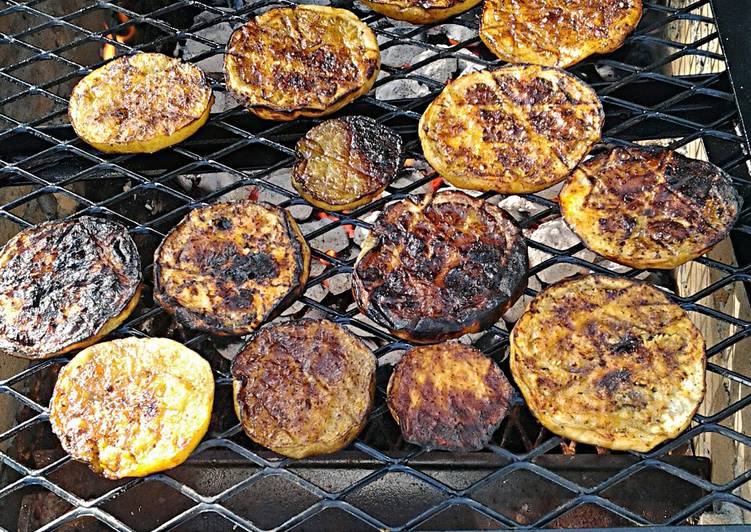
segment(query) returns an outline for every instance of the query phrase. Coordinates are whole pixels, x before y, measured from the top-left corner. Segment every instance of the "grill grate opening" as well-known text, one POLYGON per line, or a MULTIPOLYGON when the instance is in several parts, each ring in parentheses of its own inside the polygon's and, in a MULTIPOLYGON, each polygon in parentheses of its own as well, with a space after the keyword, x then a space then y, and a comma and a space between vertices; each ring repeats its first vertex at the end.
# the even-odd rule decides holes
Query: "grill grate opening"
MULTIPOLYGON (((751 461, 726 464, 736 456, 748 456, 747 418, 751 401, 751 369, 747 361, 751 316, 732 301, 746 298, 743 284, 751 280, 741 257, 751 228, 748 206, 733 234, 741 266, 726 249, 694 261, 683 272, 661 273, 635 271, 595 257, 560 223, 555 189, 522 196, 481 195, 511 212, 526 232, 532 265, 530 283, 523 300, 490 330, 464 337, 496 360, 508 376, 508 333, 529 298, 554 281, 585 270, 639 277, 674 291, 674 299, 715 333, 708 337, 708 374, 728 401, 709 403, 685 434, 649 453, 611 453, 561 440, 540 427, 519 399, 485 451, 471 454, 428 452, 405 443, 385 406, 385 389, 393 364, 408 346, 357 312, 347 282, 361 243, 377 212, 389 201, 445 185, 424 162, 416 132, 420 115, 448 80, 469 71, 498 65, 477 37, 479 7, 438 25, 414 26, 374 14, 356 2, 335 0, 332 5, 351 9, 376 31, 384 66, 372 92, 334 115, 368 115, 403 135, 404 168, 384 196, 349 213, 333 215, 310 207, 289 186, 296 140, 321 120, 299 119, 289 124, 256 120, 226 93, 221 72, 223 50, 231 30, 251 16, 286 2, 243 0, 123 0, 115 2, 4 0, 0 2, 0 242, 42 220, 85 214, 105 216, 128 226, 143 258, 146 286, 137 310, 112 336, 168 336, 184 343, 210 360, 218 384, 210 432, 189 461, 175 469, 143 479, 106 481, 68 458, 51 433, 46 410, 57 373, 69 356, 28 365, 20 360, 0 360, 0 526, 10 529, 144 530, 159 527, 185 530, 258 529, 486 529, 525 526, 569 527, 695 524, 705 513, 720 509, 737 522, 751 509, 751 461), (261 199, 291 209, 313 251, 311 277, 304 296, 279 318, 328 317, 353 329, 379 356, 376 406, 364 431, 350 448, 334 455, 296 461, 283 459, 250 442, 239 427, 232 406, 229 362, 241 345, 240 339, 223 339, 181 329, 152 301, 152 254, 166 232, 192 208, 202 203, 241 198, 261 199), (100 64, 107 44, 117 55, 153 50, 195 61, 210 77, 217 99, 209 122, 189 140, 154 155, 106 155, 78 141, 67 122, 67 96, 76 81, 100 64)), ((739 115, 709 0, 645 1, 645 18, 620 51, 589 59, 570 69, 597 89, 607 112, 603 144, 657 143, 711 160, 733 175, 742 194, 749 199, 748 146, 738 127, 739 115)))

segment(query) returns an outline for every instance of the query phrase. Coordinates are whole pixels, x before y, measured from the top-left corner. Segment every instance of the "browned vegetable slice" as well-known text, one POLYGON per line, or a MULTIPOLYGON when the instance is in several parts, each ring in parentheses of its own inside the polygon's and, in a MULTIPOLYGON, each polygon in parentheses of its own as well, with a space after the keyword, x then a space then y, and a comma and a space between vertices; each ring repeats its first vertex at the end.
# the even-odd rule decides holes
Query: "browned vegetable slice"
POLYGON ((426 159, 447 181, 460 188, 515 194, 533 192, 547 188, 565 179, 599 139, 604 121, 604 111, 594 90, 574 76, 560 69, 530 65, 526 66, 509 66, 490 71, 479 71, 464 75, 449 83, 422 115, 418 131, 426 159))
POLYGON ((348 446, 364 427, 374 399, 376 359, 372 352, 356 337, 339 325, 326 320, 302 320, 266 326, 255 334, 233 361, 232 370, 236 412, 247 435, 254 441, 282 455, 297 458, 334 452, 348 446))
POLYGON ((578 62, 593 54, 611 52, 621 47, 626 37, 637 27, 642 15, 642 0, 599 0, 594 2, 590 0, 485 0, 481 22, 480 37, 489 49, 502 60, 512 63, 528 63, 565 68, 578 62))
POLYGON ((135 244, 122 225, 102 219, 85 216, 76 219, 46 222, 18 233, 0 250, 0 353, 31 359, 47 358, 85 347, 99 340, 124 322, 139 301, 141 282, 140 258, 135 244))
POLYGON ((406 21, 415 24, 424 24, 441 21, 468 10, 479 4, 481 0, 363 0, 364 4, 373 10, 394 19, 406 21))
POLYGON ((702 255, 728 235, 741 211, 741 200, 728 174, 710 163, 691 159, 672 151, 648 148, 616 148, 590 159, 579 166, 560 193, 561 210, 566 221, 591 250, 616 262, 636 268, 659 268, 670 269, 702 255))
POLYGON ((89 464, 92 470, 110 479, 144 476, 177 466, 187 459, 206 433, 210 422, 214 393, 214 382, 210 365, 201 356, 181 344, 165 338, 125 338, 91 346, 77 355, 60 371, 50 404, 50 423, 62 446, 75 459, 89 464))
POLYGON ((370 90, 380 70, 380 53, 375 34, 349 10, 312 5, 301 5, 293 8, 275 8, 253 18, 233 33, 228 44, 224 66, 227 87, 235 96, 244 101, 249 110, 262 118, 274 120, 292 120, 300 116, 320 116, 334 112, 370 90))
POLYGON ((453 341, 429 346, 416 347, 406 352, 395 368, 388 385, 387 396, 389 409, 400 427, 405 440, 411 443, 432 449, 439 449, 462 452, 480 450, 487 444, 505 416, 513 399, 514 391, 504 374, 494 362, 477 349, 453 341))
POLYGON ((526 286, 527 250, 521 232, 510 217, 502 209, 458 191, 448 191, 422 197, 411 197, 387 206, 376 221, 373 229, 363 245, 353 273, 353 293, 361 311, 397 336, 418 343, 433 343, 485 329, 499 320, 505 310, 513 304, 526 286))
POLYGON ((662 292, 647 284, 627 279, 591 275, 554 284, 533 300, 512 331, 511 340, 511 368, 514 379, 523 394, 529 408, 545 427, 559 435, 580 442, 618 450, 649 451, 661 442, 675 437, 688 427, 704 395, 705 348, 703 338, 686 313, 662 292))
POLYGON ((157 53, 142 53, 137 55, 120 57, 90 73, 75 86, 70 97, 69 114, 71 124, 78 135, 89 144, 103 152, 124 153, 151 153, 183 141, 194 133, 207 121, 214 99, 212 90, 202 71, 194 65, 157 53))
POLYGON ((379 196, 394 178, 399 168, 401 148, 401 137, 389 128, 379 124, 373 119, 362 116, 350 116, 326 121, 311 129, 297 144, 298 161, 293 170, 292 183, 301 196, 315 206, 323 209, 341 211, 362 205, 379 196))
POLYGON ((289 213, 270 204, 243 201, 231 203, 220 203, 194 209, 169 233, 156 251, 154 265, 154 296, 157 302, 186 326, 219 335, 242 335, 253 331, 266 321, 273 318, 301 294, 309 275, 310 251, 296 223, 289 213))

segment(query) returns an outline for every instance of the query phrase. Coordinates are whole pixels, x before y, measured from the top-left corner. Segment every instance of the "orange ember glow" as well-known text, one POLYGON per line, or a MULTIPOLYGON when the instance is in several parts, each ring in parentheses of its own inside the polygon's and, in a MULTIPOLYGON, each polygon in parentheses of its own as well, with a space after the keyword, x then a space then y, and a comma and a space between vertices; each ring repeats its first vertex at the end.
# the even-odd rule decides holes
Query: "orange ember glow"
POLYGON ((443 184, 444 182, 443 178, 439 177, 437 177, 430 182, 430 187, 433 192, 437 191, 443 184))
MULTIPOLYGON (((333 249, 327 249, 329 250, 325 251, 325 255, 330 256, 328 257, 336 258, 337 254, 335 250, 333 249)), ((326 268, 330 266, 331 262, 321 258, 316 259, 326 268)), ((327 288, 328 286, 328 280, 323 280, 322 285, 327 288)))
MULTIPOLYGON (((124 29, 125 33, 116 33, 118 34, 109 33, 104 36, 107 38, 124 44, 133 40, 137 31, 135 25, 132 25, 124 29)), ((108 60, 113 58, 118 54, 115 46, 109 43, 103 43, 101 51, 101 56, 103 60, 108 60)), ((121 24, 126 22, 130 19, 122 13, 116 13, 116 17, 121 24)), ((105 23, 105 28, 109 28, 108 27, 105 23)))

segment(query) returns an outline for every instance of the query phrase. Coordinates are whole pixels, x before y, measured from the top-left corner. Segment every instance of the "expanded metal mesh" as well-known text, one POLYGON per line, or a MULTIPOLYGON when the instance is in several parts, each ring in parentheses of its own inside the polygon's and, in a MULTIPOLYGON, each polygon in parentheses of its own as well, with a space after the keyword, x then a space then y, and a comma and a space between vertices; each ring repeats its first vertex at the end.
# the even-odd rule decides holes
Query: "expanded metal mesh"
MULTIPOLYGON (((386 202, 441 184, 424 164, 416 130, 420 114, 448 79, 464 71, 500 65, 483 47, 477 35, 479 8, 441 24, 418 26, 394 22, 351 2, 335 2, 356 12, 377 34, 385 61, 375 90, 337 114, 366 114, 399 131, 405 142, 405 169, 383 197, 350 213, 332 216, 311 208, 291 190, 287 173, 294 162, 294 143, 319 120, 301 119, 288 124, 260 121, 227 99, 219 67, 226 42, 213 39, 278 2, 230 0, 79 2, 72 0, 5 0, 0 2, 0 238, 4 241, 18 231, 46 219, 87 214, 105 216, 127 225, 140 248, 147 286, 137 311, 113 336, 171 336, 196 350, 212 362, 218 389, 210 432, 186 465, 142 479, 107 482, 73 461, 60 448, 49 427, 47 405, 56 374, 69 356, 24 365, 2 360, 0 387, 0 431, 0 525, 10 529, 232 529, 336 529, 482 528, 693 523, 704 511, 751 512, 751 501, 744 498, 751 473, 738 459, 730 478, 711 478, 706 462, 694 457, 711 449, 713 462, 748 457, 751 440, 737 420, 749 415, 751 372, 745 372, 751 323, 730 304, 738 298, 742 308, 751 265, 737 266, 730 253, 693 261, 679 276, 651 274, 649 279, 677 292, 672 298, 715 334, 708 346, 708 376, 728 398, 716 410, 698 414, 687 433, 649 453, 601 453, 587 446, 574 447, 538 427, 520 400, 485 451, 468 455, 428 452, 402 442, 385 405, 385 389, 394 359, 408 346, 359 314, 346 287, 363 231, 386 202), (229 360, 240 344, 181 329, 151 300, 152 253, 168 229, 197 204, 241 197, 260 198, 294 210, 312 247, 315 267, 304 296, 285 315, 326 317, 351 328, 373 347, 379 359, 377 402, 367 428, 348 450, 317 460, 285 460, 252 444, 242 431, 232 411, 229 360), (99 53, 105 43, 123 54, 144 50, 182 55, 207 70, 221 105, 201 131, 188 141, 153 155, 105 155, 77 140, 66 120, 67 96, 74 82, 101 64, 99 53), (678 290, 691 270, 701 285, 678 290), (135 26, 137 38, 130 44, 116 40, 135 26)), ((643 22, 619 52, 585 61, 571 70, 594 86, 606 107, 605 145, 654 142, 706 156, 735 176, 740 191, 746 194, 748 151, 736 127, 738 115, 707 0, 692 2, 646 2, 643 22)), ((482 194, 517 214, 534 258, 527 298, 554 280, 586 270, 635 277, 645 273, 604 262, 573 241, 560 222, 554 192, 511 198, 482 194)), ((502 321, 485 333, 466 337, 507 370, 508 322, 502 321)), ((751 234, 747 207, 732 235, 738 243, 751 234)))

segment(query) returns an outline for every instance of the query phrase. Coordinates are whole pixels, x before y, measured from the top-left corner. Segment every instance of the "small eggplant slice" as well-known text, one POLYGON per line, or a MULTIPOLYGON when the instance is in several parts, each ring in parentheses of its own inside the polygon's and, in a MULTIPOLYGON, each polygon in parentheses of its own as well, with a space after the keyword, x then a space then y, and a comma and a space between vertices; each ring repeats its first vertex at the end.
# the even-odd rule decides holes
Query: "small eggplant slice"
POLYGON ((123 323, 138 303, 141 289, 141 266, 138 251, 126 228, 119 224, 102 219, 84 216, 76 219, 48 222, 23 230, 9 241, 0 252, 0 353, 31 359, 42 359, 66 353, 95 343, 123 323))
POLYGON ((266 321, 274 318, 302 293, 309 274, 310 250, 296 223, 289 213, 270 204, 243 201, 231 203, 219 203, 194 209, 169 233, 156 251, 154 263, 154 296, 157 302, 185 326, 218 335, 244 335, 253 331, 266 321))
POLYGON ((284 456, 299 458, 335 452, 349 445, 357 436, 365 425, 374 400, 376 360, 372 352, 356 337, 339 325, 327 320, 302 320, 281 324, 268 325, 255 334, 233 361, 232 372, 236 412, 246 433, 250 439, 284 456))
POLYGON ((435 343, 485 329, 494 324, 521 294, 526 285, 527 251, 521 232, 511 218, 502 209, 458 191, 447 191, 419 198, 411 197, 387 206, 376 221, 373 229, 364 243, 353 272, 353 293, 360 310, 399 337, 417 343, 435 343))
POLYGON ((740 213, 741 201, 729 175, 711 163, 691 159, 672 151, 648 148, 616 148, 582 163, 572 175, 560 193, 560 204, 564 219, 589 249, 615 262, 635 268, 671 269, 702 255, 728 235, 740 213))
POLYGON ((389 128, 379 124, 371 118, 360 116, 350 116, 326 121, 311 129, 297 144, 298 161, 293 170, 292 184, 304 199, 318 208, 336 211, 351 209, 364 204, 378 197, 393 180, 399 169, 401 146, 401 137, 389 128))
POLYGON ((400 427, 405 440, 410 443, 428 448, 464 452, 480 450, 487 444, 506 415, 514 395, 513 388, 499 367, 479 350, 456 342, 448 342, 434 345, 416 347, 406 352, 396 366, 388 384, 387 395, 388 407, 400 427))

